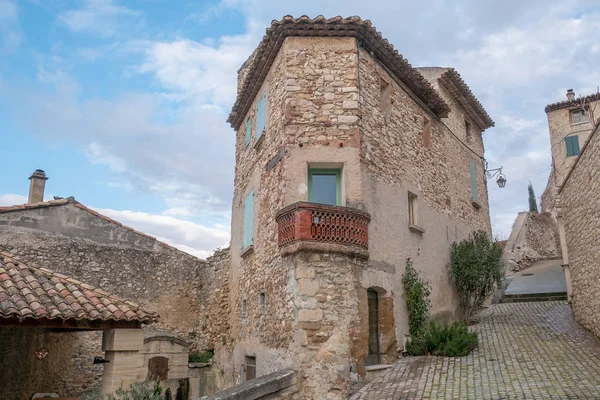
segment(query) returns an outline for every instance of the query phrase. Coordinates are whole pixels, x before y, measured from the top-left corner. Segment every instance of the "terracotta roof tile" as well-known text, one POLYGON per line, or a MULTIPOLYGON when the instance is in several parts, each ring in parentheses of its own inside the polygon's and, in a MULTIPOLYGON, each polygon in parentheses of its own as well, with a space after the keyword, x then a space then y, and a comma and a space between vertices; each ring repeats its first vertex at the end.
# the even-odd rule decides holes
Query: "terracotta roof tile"
POLYGON ((438 116, 443 117, 447 116, 450 110, 448 106, 427 80, 414 68, 407 61, 372 25, 369 20, 364 20, 356 16, 345 18, 340 16, 328 19, 322 16, 311 18, 304 16, 297 18, 287 15, 279 21, 274 20, 257 48, 251 59, 248 72, 236 101, 227 120, 235 130, 239 128, 266 76, 285 38, 294 36, 351 37, 357 38, 363 46, 370 50, 379 61, 383 64, 438 116))
POLYGON ((28 266, 9 253, 0 252, 0 269, 6 272, 0 273, 0 318, 11 318, 16 317, 20 319, 33 318, 92 320, 136 321, 144 323, 150 323, 158 320, 158 315, 142 310, 139 306, 91 286, 45 268, 37 268, 28 266))
POLYGON ((600 100, 600 95, 596 93, 580 98, 575 98, 573 101, 567 100, 550 104, 545 107, 545 111, 546 113, 557 110, 561 109, 574 107, 581 106, 582 100, 586 103, 592 102, 600 100))

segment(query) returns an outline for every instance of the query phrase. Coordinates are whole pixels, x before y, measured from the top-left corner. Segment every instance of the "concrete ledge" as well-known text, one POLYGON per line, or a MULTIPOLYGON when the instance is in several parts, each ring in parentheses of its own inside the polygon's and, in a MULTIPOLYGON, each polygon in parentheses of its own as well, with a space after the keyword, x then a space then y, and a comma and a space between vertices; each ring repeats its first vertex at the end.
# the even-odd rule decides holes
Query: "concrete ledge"
POLYGON ((201 400, 256 400, 283 390, 295 384, 295 374, 293 370, 289 369, 271 373, 243 383, 209 396, 202 397, 201 400))
POLYGON ((366 366, 365 369, 366 374, 365 375, 365 382, 369 382, 379 377, 387 372, 387 370, 393 367, 393 365, 389 364, 376 364, 378 365, 374 365, 366 366))

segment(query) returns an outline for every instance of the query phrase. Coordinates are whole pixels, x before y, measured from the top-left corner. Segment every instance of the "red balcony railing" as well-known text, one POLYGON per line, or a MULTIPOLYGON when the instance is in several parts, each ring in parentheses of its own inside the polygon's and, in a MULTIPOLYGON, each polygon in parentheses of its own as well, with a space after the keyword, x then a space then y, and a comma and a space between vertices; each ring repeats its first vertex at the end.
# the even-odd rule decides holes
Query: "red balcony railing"
POLYGON ((368 227, 370 220, 370 214, 353 208, 303 202, 298 202, 284 208, 278 212, 276 219, 278 226, 279 247, 298 241, 311 241, 328 243, 347 244, 359 246, 368 249, 368 227))

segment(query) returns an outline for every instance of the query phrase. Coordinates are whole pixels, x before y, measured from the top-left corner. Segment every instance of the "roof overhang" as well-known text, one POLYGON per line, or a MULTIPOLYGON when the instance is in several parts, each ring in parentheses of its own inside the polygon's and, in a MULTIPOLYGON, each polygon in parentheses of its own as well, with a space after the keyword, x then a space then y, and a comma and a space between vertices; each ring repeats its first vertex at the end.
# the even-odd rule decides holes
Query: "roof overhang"
POLYGON ((287 37, 353 37, 406 86, 434 113, 440 117, 446 117, 451 109, 426 79, 414 68, 407 61, 371 24, 369 20, 363 20, 358 17, 341 17, 327 18, 320 16, 313 19, 306 16, 295 18, 286 15, 281 21, 273 21, 259 45, 253 54, 249 69, 235 103, 227 120, 235 130, 239 129, 271 67, 282 45, 287 37))

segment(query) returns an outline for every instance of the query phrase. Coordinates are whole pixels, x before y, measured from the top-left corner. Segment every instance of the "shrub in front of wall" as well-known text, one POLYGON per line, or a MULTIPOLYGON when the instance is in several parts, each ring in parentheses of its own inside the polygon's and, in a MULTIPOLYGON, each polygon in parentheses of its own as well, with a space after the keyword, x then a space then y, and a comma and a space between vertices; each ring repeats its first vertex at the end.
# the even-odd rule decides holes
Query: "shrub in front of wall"
POLYGON ((202 352, 194 351, 189 354, 188 362, 193 363, 207 363, 211 361, 213 357, 214 353, 212 351, 208 351, 202 352))
POLYGON ((478 345, 478 337, 476 332, 469 332, 467 326, 461 323, 454 323, 451 325, 444 325, 432 323, 426 330, 422 340, 416 340, 412 339, 407 343, 406 354, 414 356, 427 355, 457 357, 466 355, 478 345))
POLYGON ((414 267, 410 259, 407 259, 406 268, 403 276, 404 296, 406 302, 409 320, 409 331, 412 340, 419 340, 424 335, 431 305, 429 300, 430 290, 429 283, 422 278, 414 267))
POLYGON ((449 266, 451 279, 459 295, 460 305, 464 322, 469 323, 474 315, 481 307, 483 303, 494 291, 501 278, 501 265, 502 249, 496 241, 492 241, 484 231, 477 231, 470 234, 468 238, 458 243, 453 243, 451 250, 451 260, 449 266))

